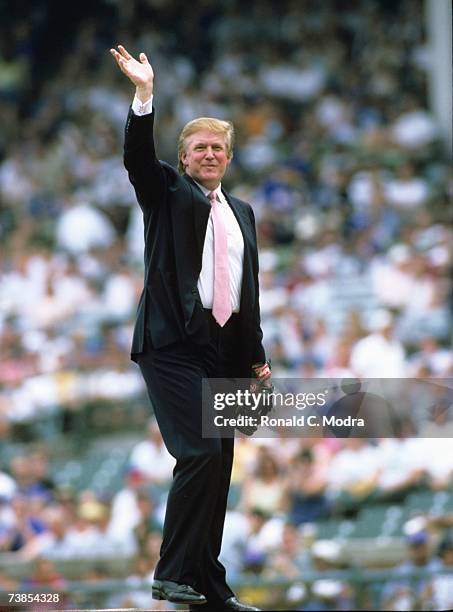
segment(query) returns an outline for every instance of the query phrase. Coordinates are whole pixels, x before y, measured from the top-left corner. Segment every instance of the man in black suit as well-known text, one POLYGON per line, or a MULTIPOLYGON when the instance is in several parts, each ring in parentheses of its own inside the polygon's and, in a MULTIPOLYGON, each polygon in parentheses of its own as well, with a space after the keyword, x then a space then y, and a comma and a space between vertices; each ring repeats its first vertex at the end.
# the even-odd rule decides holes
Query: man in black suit
POLYGON ((202 378, 248 378, 253 373, 261 382, 270 379, 270 369, 266 361, 260 329, 257 243, 253 211, 248 204, 227 194, 221 187, 221 181, 232 159, 233 127, 231 123, 211 118, 194 119, 183 128, 178 145, 179 171, 156 157, 153 136, 154 110, 152 106, 154 77, 152 68, 143 52, 137 61, 120 45, 111 52, 120 68, 136 87, 135 96, 127 120, 125 136, 124 161, 143 213, 145 233, 145 282, 139 304, 131 354, 141 369, 165 444, 176 460, 173 483, 168 497, 160 559, 155 572, 153 597, 193 606, 206 603, 205 610, 257 610, 237 600, 226 581, 225 570, 219 559, 233 457, 233 437, 202 437, 202 378))

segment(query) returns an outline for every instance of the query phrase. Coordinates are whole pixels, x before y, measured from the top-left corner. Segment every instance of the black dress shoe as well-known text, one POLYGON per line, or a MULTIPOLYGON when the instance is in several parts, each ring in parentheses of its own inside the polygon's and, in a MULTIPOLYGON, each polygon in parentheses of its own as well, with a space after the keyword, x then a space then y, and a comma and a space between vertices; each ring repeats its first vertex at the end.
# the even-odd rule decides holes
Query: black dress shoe
POLYGON ((234 596, 227 599, 224 603, 224 610, 228 610, 240 612, 253 612, 261 610, 254 606, 249 605, 243 603, 239 601, 234 596))
MULTIPOLYGON (((256 607, 239 602, 234 596, 233 596, 226 600, 222 602, 214 601, 209 598, 207 605, 203 608, 203 612, 224 612, 228 611, 247 612, 259 611, 260 609, 256 607)), ((190 611, 197 610, 196 606, 190 605, 189 608, 190 611)))
POLYGON ((190 585, 183 585, 170 581, 166 581, 154 580, 152 587, 152 595, 153 599, 162 600, 168 600, 169 602, 176 603, 196 605, 204 604, 208 601, 205 596, 197 592, 190 585))

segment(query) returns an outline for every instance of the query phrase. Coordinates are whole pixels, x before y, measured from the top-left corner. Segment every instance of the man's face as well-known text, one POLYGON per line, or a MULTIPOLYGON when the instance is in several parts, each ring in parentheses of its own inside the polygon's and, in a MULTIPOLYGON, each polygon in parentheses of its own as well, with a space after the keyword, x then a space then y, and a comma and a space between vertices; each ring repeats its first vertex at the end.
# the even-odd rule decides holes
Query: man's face
POLYGON ((228 156, 225 140, 221 134, 217 134, 207 130, 200 130, 191 135, 187 140, 185 152, 182 154, 181 159, 185 167, 185 172, 192 178, 201 184, 207 189, 215 189, 219 184, 231 160, 228 156))
POLYGON ((415 545, 410 546, 409 551, 410 557, 414 564, 421 566, 426 565, 430 558, 430 549, 427 542, 423 542, 415 545))

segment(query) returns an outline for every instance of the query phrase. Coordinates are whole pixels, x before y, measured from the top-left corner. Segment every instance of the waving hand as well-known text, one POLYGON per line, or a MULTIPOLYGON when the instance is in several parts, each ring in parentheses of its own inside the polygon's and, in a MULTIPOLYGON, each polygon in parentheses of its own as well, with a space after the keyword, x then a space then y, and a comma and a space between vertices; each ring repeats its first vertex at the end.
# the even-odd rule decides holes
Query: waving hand
POLYGON ((136 87, 136 95, 143 101, 149 99, 153 93, 153 87, 154 75, 152 67, 144 52, 140 53, 138 61, 121 45, 118 45, 118 51, 112 48, 110 51, 122 72, 125 74, 136 87))

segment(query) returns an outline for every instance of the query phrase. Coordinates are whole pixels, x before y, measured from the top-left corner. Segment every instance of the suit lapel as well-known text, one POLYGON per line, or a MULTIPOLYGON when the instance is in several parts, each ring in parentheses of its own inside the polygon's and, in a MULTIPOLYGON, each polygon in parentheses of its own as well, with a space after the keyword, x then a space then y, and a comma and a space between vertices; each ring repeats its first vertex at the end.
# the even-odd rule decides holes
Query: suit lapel
POLYGON ((222 192, 234 213, 239 225, 244 238, 244 242, 248 243, 251 237, 251 229, 250 220, 243 205, 242 206, 238 203, 236 199, 230 196, 223 189, 222 192))
POLYGON ((252 295, 254 295, 253 284, 253 268, 252 264, 253 258, 253 249, 256 249, 256 243, 252 226, 251 221, 244 206, 239 203, 236 199, 230 196, 222 190, 223 193, 235 215, 242 233, 244 241, 244 248, 243 271, 241 293, 241 298, 240 309, 242 313, 251 313, 253 310, 253 300, 252 295))
POLYGON ((203 249, 208 221, 211 208, 210 202, 192 178, 185 173, 183 177, 192 188, 191 190, 193 199, 193 205, 194 227, 198 249, 200 254, 203 252, 203 249))

